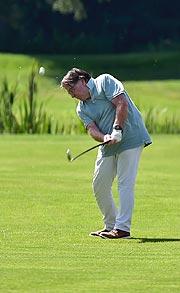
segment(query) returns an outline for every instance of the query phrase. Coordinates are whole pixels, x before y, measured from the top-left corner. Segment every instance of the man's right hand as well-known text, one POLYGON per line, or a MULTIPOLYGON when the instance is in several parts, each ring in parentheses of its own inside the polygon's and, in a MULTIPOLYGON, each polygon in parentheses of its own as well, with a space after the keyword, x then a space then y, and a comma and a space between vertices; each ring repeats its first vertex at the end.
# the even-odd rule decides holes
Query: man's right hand
POLYGON ((104 142, 110 141, 107 143, 107 147, 108 146, 112 145, 117 142, 116 141, 112 136, 113 135, 108 134, 104 135, 104 142))

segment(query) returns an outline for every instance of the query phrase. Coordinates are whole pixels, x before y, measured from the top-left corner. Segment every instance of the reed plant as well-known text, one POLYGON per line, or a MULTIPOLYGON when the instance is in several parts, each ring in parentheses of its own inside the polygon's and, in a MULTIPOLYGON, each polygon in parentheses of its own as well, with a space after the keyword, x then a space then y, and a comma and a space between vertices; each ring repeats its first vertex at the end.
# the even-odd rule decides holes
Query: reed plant
MULTIPOLYGON (((19 81, 16 81, 15 85, 11 86, 6 77, 3 80, 0 89, 0 133, 21 133, 36 134, 34 133, 43 134, 58 134, 63 135, 74 134, 78 135, 87 133, 87 132, 82 123, 78 118, 76 114, 71 111, 62 112, 59 119, 55 119, 53 115, 46 111, 45 106, 45 101, 37 98, 37 92, 38 94, 37 75, 38 69, 36 62, 32 67, 28 79, 28 86, 24 92, 19 92, 19 81)), ((167 108, 160 108, 151 106, 144 108, 138 105, 143 117, 146 126, 151 134, 180 134, 180 116, 176 113, 169 112, 167 108)))
POLYGON ((180 117, 176 114, 173 115, 173 114, 168 113, 167 108, 159 109, 155 107, 151 107, 146 111, 142 111, 143 118, 146 126, 147 127, 149 132, 153 134, 179 134, 180 132, 180 117))
POLYGON ((36 98, 37 93, 37 89, 36 74, 37 70, 36 66, 34 66, 29 76, 28 87, 28 93, 24 95, 23 99, 19 106, 19 119, 21 128, 21 132, 30 133, 52 133, 53 129, 52 123, 53 119, 52 117, 47 115, 46 111, 45 111, 43 102, 38 103, 37 96, 36 98))
MULTIPOLYGON (((163 108, 151 107, 144 109, 138 106, 142 114, 143 120, 150 134, 180 134, 180 118, 178 114, 173 114, 168 112, 167 108, 163 108)), ((80 134, 86 134, 87 132, 83 125, 83 124, 78 118, 76 114, 70 116, 67 112, 61 120, 61 123, 58 132, 59 133, 64 135, 75 134, 79 135, 80 134)))
MULTIPOLYGON (((37 98, 37 88, 38 88, 36 80, 37 68, 36 63, 32 68, 32 69, 29 75, 27 92, 24 93, 21 99, 16 99, 18 88, 18 80, 15 85, 15 86, 11 88, 7 79, 4 78, 0 92, 0 133, 23 133, 34 134, 36 133, 41 134, 45 133, 48 134, 57 133, 59 128, 58 123, 53 116, 48 114, 45 109, 43 102, 39 102, 37 98), (14 105, 16 100, 16 107, 14 105)), ((22 94, 18 93, 19 97, 22 94)))
POLYGON ((3 132, 10 133, 19 132, 19 126, 16 118, 13 112, 13 107, 17 91, 17 83, 12 87, 9 86, 8 82, 6 77, 4 77, 2 84, 2 86, 0 92, 0 133, 5 133, 3 132))

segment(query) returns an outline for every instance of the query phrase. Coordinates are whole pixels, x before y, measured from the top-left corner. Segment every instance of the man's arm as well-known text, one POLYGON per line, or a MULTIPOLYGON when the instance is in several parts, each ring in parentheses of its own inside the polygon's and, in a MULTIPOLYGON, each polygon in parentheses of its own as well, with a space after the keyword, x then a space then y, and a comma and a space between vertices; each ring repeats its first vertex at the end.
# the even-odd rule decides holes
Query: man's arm
POLYGON ((120 125, 122 129, 123 129, 125 122, 128 116, 128 102, 127 102, 124 94, 120 94, 111 101, 115 106, 116 108, 116 112, 115 119, 113 125, 120 125))
POLYGON ((96 141, 103 142, 104 140, 104 134, 101 132, 100 131, 95 122, 90 122, 92 123, 88 124, 87 128, 88 132, 96 141))
POLYGON ((128 104, 127 102, 124 94, 120 94, 111 101, 114 105, 116 108, 115 121, 114 119, 113 128, 113 132, 110 134, 106 134, 104 137, 104 141, 111 141, 107 144, 110 145, 111 145, 120 141, 121 141, 122 137, 122 132, 124 127, 125 122, 128 116, 128 104), (114 127, 118 125, 120 128, 118 131, 115 127, 114 129, 114 127))
MULTIPOLYGON (((127 102, 124 94, 120 94, 111 101, 114 105, 116 108, 116 112, 115 119, 113 125, 120 125, 123 130, 124 125, 128 115, 128 104, 127 102)), ((102 133, 94 122, 91 122, 87 127, 88 132, 95 140, 100 142, 112 140, 107 144, 110 145, 111 145, 117 142, 116 139, 111 136, 111 134, 105 134, 105 135, 102 133)))

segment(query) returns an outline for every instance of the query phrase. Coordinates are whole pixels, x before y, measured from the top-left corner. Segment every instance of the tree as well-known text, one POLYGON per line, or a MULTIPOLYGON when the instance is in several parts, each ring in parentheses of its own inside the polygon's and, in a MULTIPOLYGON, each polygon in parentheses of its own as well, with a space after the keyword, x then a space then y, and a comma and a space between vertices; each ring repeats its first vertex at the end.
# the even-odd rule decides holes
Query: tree
POLYGON ((26 0, 6 0, 6 5, 4 5, 4 1, 0 1, 0 52, 30 53, 38 53, 69 54, 74 53, 85 54, 99 54, 120 53, 124 52, 161 49, 179 49, 180 45, 180 20, 179 16, 180 6, 180 1, 172 1, 174 5, 169 5, 169 0, 156 0, 146 1, 142 0, 134 1, 111 0, 26 0))
MULTIPOLYGON (((86 12, 84 0, 49 0, 50 4, 51 3, 54 10, 58 11, 63 14, 74 14, 74 18, 76 21, 80 21, 87 18, 87 12, 86 12)), ((96 0, 99 2, 108 2, 112 0, 110 0, 96 0)))

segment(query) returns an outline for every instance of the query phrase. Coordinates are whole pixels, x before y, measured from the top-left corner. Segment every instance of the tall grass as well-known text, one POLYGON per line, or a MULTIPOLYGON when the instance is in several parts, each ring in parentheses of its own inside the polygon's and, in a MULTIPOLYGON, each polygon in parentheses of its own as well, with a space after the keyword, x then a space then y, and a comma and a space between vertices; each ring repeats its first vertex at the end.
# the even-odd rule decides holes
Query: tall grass
MULTIPOLYGON (((21 132, 30 133, 49 133, 49 134, 53 132, 53 118, 52 116, 48 116, 44 108, 43 102, 42 101, 39 105, 36 97, 37 91, 37 85, 35 77, 36 77, 37 68, 33 67, 30 75, 29 76, 28 88, 28 92, 24 97, 22 102, 19 106, 21 132)), ((58 126, 56 122, 55 128, 55 132, 57 132, 58 126)))
MULTIPOLYGON (((138 106, 142 114, 143 120, 150 134, 180 134, 180 118, 178 114, 173 114, 168 112, 167 108, 164 108, 150 107, 145 110, 142 108, 138 106)), ((87 133, 87 132, 80 120, 74 115, 69 116, 67 112, 67 116, 64 116, 64 120, 63 121, 61 120, 60 128, 59 128, 58 132, 61 134, 83 134, 87 133)))
POLYGON ((77 134, 85 134, 87 133, 86 129, 85 129, 83 124, 79 118, 78 120, 78 117, 74 115, 69 115, 69 113, 68 113, 61 118, 61 122, 59 124, 58 133, 63 135, 67 135, 72 134, 70 135, 77 134))
POLYGON ((15 85, 12 89, 5 77, 3 81, 0 93, 0 133, 27 133, 31 134, 38 133, 45 133, 49 134, 58 132, 58 122, 54 121, 54 118, 45 111, 43 102, 39 103, 37 97, 37 81, 36 83, 37 66, 33 65, 32 69, 29 75, 28 85, 28 89, 23 95, 22 99, 18 99, 16 103, 16 110, 14 110, 15 99, 17 95, 18 89, 18 81, 15 85))
POLYGON ((153 134, 179 134, 180 132, 180 119, 178 115, 177 114, 173 115, 168 113, 166 108, 160 109, 159 109, 155 107, 151 107, 153 108, 149 108, 149 110, 145 112, 144 110, 142 113, 145 124, 149 132, 153 134))
MULTIPOLYGON (((60 114, 60 118, 58 119, 45 110, 44 100, 38 99, 37 92, 38 94, 37 76, 38 68, 36 63, 34 63, 31 69, 28 79, 28 87, 23 87, 23 94, 22 91, 22 80, 21 83, 21 91, 19 91, 19 81, 16 81, 12 87, 5 76, 3 80, 0 89, 0 133, 24 133, 33 134, 35 133, 42 134, 46 133, 51 134, 85 134, 86 131, 82 123, 78 118, 76 114, 72 112, 72 107, 67 109, 66 112, 59 110, 60 114)), ((180 134, 180 118, 178 114, 174 114, 165 108, 155 107, 146 105, 146 107, 138 107, 142 113, 144 121, 148 129, 151 134, 180 134)))
MULTIPOLYGON (((180 118, 178 114, 173 114, 168 112, 166 108, 162 108, 150 107, 145 110, 138 107, 140 110, 142 114, 143 120, 150 134, 180 134, 180 118)), ((63 121, 61 121, 60 127, 58 131, 58 133, 63 134, 83 134, 87 133, 87 132, 80 120, 74 115, 69 116, 67 112, 67 116, 65 116, 63 121)))
POLYGON ((19 126, 16 118, 13 112, 13 106, 17 90, 17 82, 13 88, 10 88, 9 86, 6 77, 5 77, 2 83, 2 86, 0 94, 0 133, 6 132, 9 133, 19 132, 19 126))

